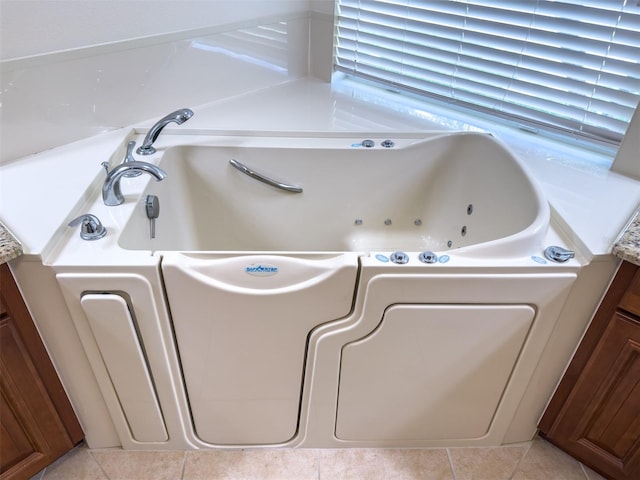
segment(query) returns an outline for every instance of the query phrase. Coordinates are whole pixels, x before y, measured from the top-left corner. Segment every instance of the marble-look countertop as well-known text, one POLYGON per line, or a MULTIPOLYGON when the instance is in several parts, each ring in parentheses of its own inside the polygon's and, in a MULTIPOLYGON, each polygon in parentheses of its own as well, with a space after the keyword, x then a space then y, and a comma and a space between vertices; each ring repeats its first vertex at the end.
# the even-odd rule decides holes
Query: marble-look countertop
POLYGON ((22 246, 8 230, 0 222, 0 264, 6 263, 23 254, 22 246))
POLYGON ((640 212, 638 212, 627 228, 619 239, 615 244, 612 251, 613 254, 620 258, 636 265, 640 266, 640 212))

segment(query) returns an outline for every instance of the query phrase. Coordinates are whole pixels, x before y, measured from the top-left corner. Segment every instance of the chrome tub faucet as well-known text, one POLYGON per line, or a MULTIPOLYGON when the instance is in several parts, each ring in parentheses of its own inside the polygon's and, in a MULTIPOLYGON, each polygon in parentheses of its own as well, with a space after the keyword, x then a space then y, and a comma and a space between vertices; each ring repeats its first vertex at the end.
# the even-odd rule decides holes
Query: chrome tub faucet
POLYGON ((160 168, 150 163, 135 160, 125 162, 118 165, 109 172, 108 170, 102 189, 102 195, 105 205, 110 206, 121 205, 124 201, 124 197, 121 192, 120 183, 122 177, 131 172, 137 172, 146 173, 152 176, 156 181, 160 181, 166 178, 166 172, 160 168))
MULTIPOLYGON (((133 156, 133 152, 136 144, 135 141, 129 141, 127 147, 126 153, 123 162, 124 163, 136 161, 133 156)), ((142 174, 142 171, 138 170, 131 170, 123 175, 128 178, 136 177, 142 174)), ((107 168, 107 174, 108 172, 108 166, 107 168)))
POLYGON ((175 123, 179 125, 185 122, 193 116, 194 112, 187 108, 174 111, 162 118, 153 125, 145 137, 142 145, 135 151, 139 154, 144 155, 150 155, 156 152, 156 149, 152 146, 163 129, 170 123, 175 123))

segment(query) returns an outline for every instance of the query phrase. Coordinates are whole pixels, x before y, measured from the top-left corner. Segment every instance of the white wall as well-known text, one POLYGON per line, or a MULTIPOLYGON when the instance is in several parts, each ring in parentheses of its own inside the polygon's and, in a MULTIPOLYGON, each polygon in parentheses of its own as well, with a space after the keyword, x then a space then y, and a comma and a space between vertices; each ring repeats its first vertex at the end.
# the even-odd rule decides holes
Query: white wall
POLYGON ((310 0, 310 7, 312 11, 329 15, 333 15, 335 11, 335 0, 310 0))
MULTIPOLYGON (((0 60, 4 60, 102 44, 178 31, 229 24, 267 16, 281 15, 309 11, 310 0, 0 0, 0 60)), ((314 0, 320 4, 329 2, 314 0)))
POLYGON ((623 139, 612 166, 612 170, 627 176, 640 180, 640 104, 636 109, 633 115, 626 133, 623 139))
POLYGON ((161 116, 176 108, 191 107, 271 86, 312 74, 328 79, 331 62, 333 0, 314 0, 312 13, 310 0, 126 0, 18 0, 0 0, 0 87, 2 106, 0 110, 0 164, 9 161, 84 138, 161 116), (310 61, 310 35, 313 39, 315 59, 310 61), (264 42, 262 35, 274 37, 264 42))

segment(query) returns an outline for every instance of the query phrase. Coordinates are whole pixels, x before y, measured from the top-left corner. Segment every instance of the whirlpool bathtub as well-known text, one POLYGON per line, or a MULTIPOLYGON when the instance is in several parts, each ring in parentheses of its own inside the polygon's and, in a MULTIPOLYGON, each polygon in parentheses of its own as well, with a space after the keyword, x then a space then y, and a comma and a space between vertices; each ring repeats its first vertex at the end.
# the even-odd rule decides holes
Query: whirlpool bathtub
POLYGON ((546 261, 542 252, 549 242, 562 243, 562 238, 550 224, 549 206, 517 158, 489 134, 456 133, 418 139, 407 136, 371 138, 371 144, 347 135, 328 137, 175 137, 175 144, 148 158, 168 173, 161 183, 142 177, 123 180, 124 205, 107 207, 96 197, 88 209, 102 219, 109 233, 97 242, 83 242, 71 229, 64 235, 54 267, 81 343, 94 373, 120 445, 126 448, 202 448, 260 446, 300 446, 304 447, 494 445, 530 439, 549 392, 540 392, 530 384, 581 265, 576 258, 562 264, 546 261), (152 201, 160 205, 153 229, 146 206, 152 201))
POLYGON ((120 245, 127 249, 199 251, 374 251, 400 249, 407 251, 435 250, 440 251, 472 246, 474 250, 492 251, 499 256, 522 255, 537 245, 545 234, 549 218, 548 206, 518 162, 491 136, 478 134, 442 135, 422 142, 405 142, 404 146, 366 148, 357 143, 352 147, 346 138, 341 148, 299 148, 181 146, 168 149, 159 164, 169 174, 166 181, 151 184, 145 193, 158 196, 163 212, 157 220, 157 237, 151 240, 144 210, 138 209, 120 237, 120 245), (300 191, 292 192, 260 182, 232 167, 231 160, 286 185, 299 187, 300 191))

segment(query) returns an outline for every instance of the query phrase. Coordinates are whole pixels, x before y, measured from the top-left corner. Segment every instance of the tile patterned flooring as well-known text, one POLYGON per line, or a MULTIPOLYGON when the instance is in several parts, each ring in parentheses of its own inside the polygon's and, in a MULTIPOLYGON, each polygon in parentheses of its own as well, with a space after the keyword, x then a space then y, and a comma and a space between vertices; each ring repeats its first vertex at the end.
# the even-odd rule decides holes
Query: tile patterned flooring
POLYGON ((35 476, 30 480, 215 480, 219 479, 320 480, 336 479, 343 480, 409 480, 413 479, 442 480, 604 480, 601 476, 542 439, 537 438, 529 442, 506 447, 490 448, 404 449, 277 449, 131 452, 118 449, 90 449, 81 445, 35 476))

